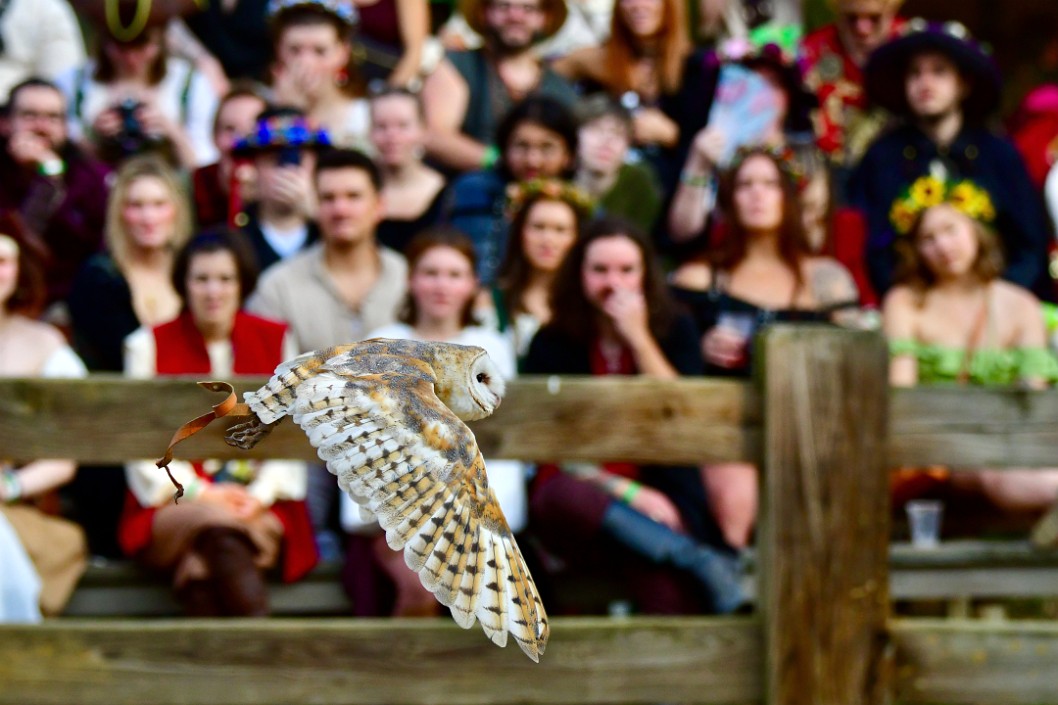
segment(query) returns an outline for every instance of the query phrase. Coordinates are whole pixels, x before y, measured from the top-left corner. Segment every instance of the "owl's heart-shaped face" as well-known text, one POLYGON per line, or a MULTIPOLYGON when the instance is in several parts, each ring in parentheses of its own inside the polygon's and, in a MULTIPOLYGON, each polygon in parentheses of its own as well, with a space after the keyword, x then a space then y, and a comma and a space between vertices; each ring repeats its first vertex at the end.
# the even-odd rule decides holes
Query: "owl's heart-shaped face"
POLYGON ((457 415, 470 420, 474 420, 488 416, 496 410, 503 399, 507 386, 496 365, 487 353, 482 353, 471 364, 467 382, 473 407, 466 416, 455 410, 457 415))

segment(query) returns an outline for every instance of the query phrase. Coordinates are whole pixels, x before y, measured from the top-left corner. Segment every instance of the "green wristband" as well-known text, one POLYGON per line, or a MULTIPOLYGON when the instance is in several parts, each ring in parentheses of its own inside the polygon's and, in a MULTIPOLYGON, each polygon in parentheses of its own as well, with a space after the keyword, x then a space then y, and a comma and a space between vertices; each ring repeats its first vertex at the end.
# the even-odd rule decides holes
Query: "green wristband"
POLYGON ((621 496, 620 499, 627 504, 631 503, 640 491, 641 485, 635 481, 629 481, 629 482, 621 496))
POLYGON ((493 145, 488 145, 486 149, 481 161, 481 169, 488 169, 495 165, 495 163, 499 160, 500 152, 497 146, 493 145))

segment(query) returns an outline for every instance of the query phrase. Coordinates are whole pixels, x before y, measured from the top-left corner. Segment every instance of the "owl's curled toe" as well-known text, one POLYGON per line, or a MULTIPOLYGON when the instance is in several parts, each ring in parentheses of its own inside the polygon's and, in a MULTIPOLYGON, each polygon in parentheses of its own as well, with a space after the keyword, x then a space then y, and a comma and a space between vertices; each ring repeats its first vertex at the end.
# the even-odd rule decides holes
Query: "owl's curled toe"
POLYGON ((278 421, 268 424, 264 423, 257 417, 253 417, 247 422, 229 428, 224 440, 227 444, 247 451, 252 448, 271 432, 278 421))

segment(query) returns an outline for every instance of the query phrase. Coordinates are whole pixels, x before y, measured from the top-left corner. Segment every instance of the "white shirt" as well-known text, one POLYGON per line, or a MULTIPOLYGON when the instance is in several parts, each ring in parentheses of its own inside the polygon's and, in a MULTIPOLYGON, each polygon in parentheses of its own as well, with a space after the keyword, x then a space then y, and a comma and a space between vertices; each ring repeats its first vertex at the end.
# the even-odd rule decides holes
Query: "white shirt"
MULTIPOLYGON (((526 525, 528 517, 526 484, 527 468, 523 462, 511 460, 486 460, 486 469, 489 486, 494 492, 512 531, 516 533, 522 530, 526 525)), ((512 379, 516 373, 516 364, 513 346, 509 340, 495 331, 477 326, 467 326, 448 342, 463 345, 477 346, 485 349, 496 365, 505 379, 512 379)), ((341 522, 344 530, 351 533, 370 533, 375 521, 366 522, 360 516, 358 505, 346 494, 341 495, 341 522)), ((394 323, 374 330, 366 337, 405 340, 415 340, 419 339, 414 329, 406 323, 394 323)))

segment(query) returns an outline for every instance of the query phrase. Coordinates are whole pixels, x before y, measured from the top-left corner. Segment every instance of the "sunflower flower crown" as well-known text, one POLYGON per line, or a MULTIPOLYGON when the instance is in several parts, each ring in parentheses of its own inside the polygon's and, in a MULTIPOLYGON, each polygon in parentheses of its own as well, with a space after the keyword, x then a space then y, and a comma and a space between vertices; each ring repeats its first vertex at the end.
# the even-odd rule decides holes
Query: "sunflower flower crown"
POLYGON ((889 213, 889 219, 897 233, 905 235, 911 230, 921 212, 930 207, 946 203, 973 219, 986 224, 991 224, 997 214, 988 192, 969 179, 946 181, 931 175, 919 178, 894 201, 889 213))
POLYGON ((588 194, 571 183, 556 179, 535 178, 530 180, 510 184, 506 190, 506 203, 505 212, 508 218, 514 218, 525 206, 528 202, 538 197, 565 202, 581 214, 586 216, 591 214, 595 207, 595 202, 588 194))

